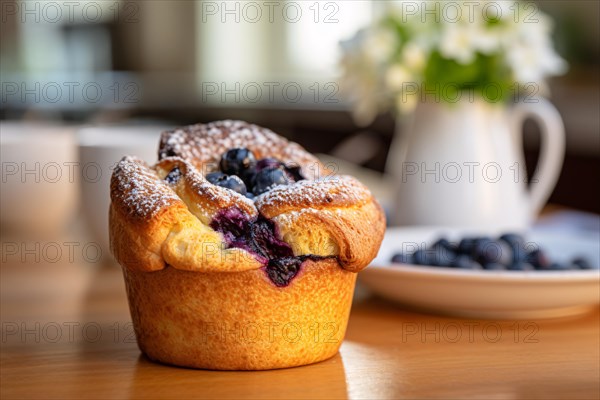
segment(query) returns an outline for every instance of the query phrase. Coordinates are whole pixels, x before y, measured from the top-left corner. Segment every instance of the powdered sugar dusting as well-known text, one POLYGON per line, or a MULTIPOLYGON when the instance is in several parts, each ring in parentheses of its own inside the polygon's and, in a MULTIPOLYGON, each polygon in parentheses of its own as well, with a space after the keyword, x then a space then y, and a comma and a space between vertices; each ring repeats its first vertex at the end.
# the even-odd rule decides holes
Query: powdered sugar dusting
POLYGON ((268 217, 296 211, 304 212, 336 210, 369 201, 372 197, 368 189, 355 179, 347 176, 330 176, 313 180, 304 180, 288 185, 278 186, 252 200, 231 190, 211 184, 204 177, 202 169, 209 163, 217 163, 224 152, 234 147, 245 147, 255 152, 258 158, 275 157, 288 164, 293 163, 304 167, 321 166, 320 162, 301 147, 278 136, 270 130, 243 122, 227 120, 203 125, 195 125, 163 133, 160 148, 160 162, 152 168, 136 157, 126 157, 117 164, 111 183, 111 200, 133 218, 146 220, 153 217, 162 209, 177 203, 187 206, 204 224, 208 224, 219 210, 234 207, 253 217, 260 213, 268 217), (182 177, 171 184, 163 180, 175 167, 180 169, 182 177))
MULTIPOLYGON (((283 223, 288 224, 294 221, 302 216, 306 214, 333 215, 334 211, 320 209, 310 208, 303 208, 303 209, 292 211, 287 212, 277 216, 275 220, 279 223, 283 223)), ((339 209, 335 211, 341 211, 339 209)))
POLYGON ((194 201, 195 205, 195 210, 201 214, 200 218, 205 224, 209 223, 219 209, 234 207, 244 211, 246 215, 256 216, 257 212, 253 201, 242 195, 236 192, 210 183, 189 163, 182 161, 186 166, 185 171, 184 184, 189 186, 190 192, 194 194, 196 198, 188 199, 188 201, 194 201))
POLYGON ((288 206, 293 207, 303 207, 310 206, 321 207, 335 204, 339 205, 343 204, 348 205, 362 202, 371 197, 370 192, 354 178, 347 176, 339 176, 322 180, 312 181, 300 181, 288 186, 279 186, 264 194, 256 198, 255 202, 260 211, 264 208, 288 206))
POLYGON ((179 197, 160 179, 154 171, 146 166, 143 161, 131 156, 125 156, 117 165, 112 176, 111 187, 111 201, 115 203, 119 203, 123 205, 127 213, 132 217, 138 219, 146 219, 155 215, 161 209, 180 201, 179 197))
POLYGON ((204 172, 211 172, 205 168, 207 164, 217 165, 223 153, 230 149, 242 147, 248 148, 255 154, 257 158, 274 157, 283 161, 287 164, 295 164, 302 167, 305 176, 315 175, 314 171, 324 170, 322 165, 317 158, 313 156, 297 144, 284 139, 268 129, 242 121, 227 120, 214 122, 207 124, 197 124, 162 133, 159 149, 159 159, 174 156, 179 156, 204 172))

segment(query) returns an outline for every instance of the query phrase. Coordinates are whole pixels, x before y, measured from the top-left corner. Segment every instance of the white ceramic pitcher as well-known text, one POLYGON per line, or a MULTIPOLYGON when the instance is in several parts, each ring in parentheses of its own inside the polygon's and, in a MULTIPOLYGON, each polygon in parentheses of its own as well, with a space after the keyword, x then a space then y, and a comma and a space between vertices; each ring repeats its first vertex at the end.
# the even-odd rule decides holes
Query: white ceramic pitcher
POLYGON ((420 103, 407 127, 394 141, 387 164, 388 171, 395 176, 397 187, 395 201, 391 208, 392 225, 427 225, 471 227, 491 231, 526 229, 546 202, 557 181, 562 165, 565 147, 564 127, 558 111, 545 99, 534 99, 508 106, 469 99, 454 104, 427 102, 420 103), (542 145, 538 166, 528 187, 522 145, 522 126, 525 118, 532 118, 541 127, 542 145))

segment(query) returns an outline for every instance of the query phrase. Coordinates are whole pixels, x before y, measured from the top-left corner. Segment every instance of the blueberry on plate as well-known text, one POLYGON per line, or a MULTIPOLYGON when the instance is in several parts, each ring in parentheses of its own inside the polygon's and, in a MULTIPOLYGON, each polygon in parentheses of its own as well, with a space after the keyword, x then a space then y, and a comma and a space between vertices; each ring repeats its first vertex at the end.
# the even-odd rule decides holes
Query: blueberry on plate
POLYGON ((523 236, 515 233, 505 233, 499 237, 499 240, 501 240, 511 245, 515 246, 519 246, 523 247, 525 243, 523 236))
POLYGON ((242 195, 246 195, 247 189, 243 181, 239 177, 235 176, 226 176, 224 179, 220 180, 215 183, 218 186, 228 189, 232 190, 242 195))
POLYGON ((498 256, 496 262, 497 262, 506 266, 515 263, 518 258, 516 255, 515 250, 512 246, 504 241, 498 240, 493 242, 497 245, 498 251, 498 256))
POLYGON ((524 260, 527 253, 525 249, 525 242, 524 237, 520 235, 515 233, 506 233, 499 237, 498 241, 506 243, 510 248, 512 255, 510 262, 510 264, 517 264, 521 261, 524 260))
POLYGON ((571 261, 571 263, 574 269, 589 270, 594 269, 591 264, 589 260, 582 257, 577 257, 571 261))
POLYGON ((507 270, 512 271, 531 271, 535 269, 533 265, 529 263, 521 261, 509 265, 507 266, 507 270))
POLYGON ((470 237, 472 238, 463 238, 459 243, 457 251, 461 254, 470 255, 475 244, 478 239, 474 238, 470 237))
POLYGON ((480 269, 481 265, 475 261, 473 260, 467 255, 461 254, 463 255, 458 255, 453 261, 450 266, 454 268, 465 269, 480 269))
POLYGON ((454 252, 457 250, 455 245, 454 245, 449 241, 445 238, 440 238, 431 245, 432 248, 436 248, 438 247, 446 249, 450 251, 454 252))
POLYGON ((245 170, 253 168, 256 164, 256 159, 253 153, 249 149, 243 148, 235 148, 229 150, 223 154, 220 163, 221 171, 226 174, 231 175, 241 176, 245 170))
POLYGON ((431 252, 425 249, 419 249, 413 253, 412 260, 413 263, 417 265, 427 265, 434 266, 434 261, 432 256, 431 258, 431 252))
POLYGON ((410 264, 412 261, 412 257, 409 255, 402 253, 398 253, 394 255, 393 256, 391 260, 392 263, 401 264, 410 264))
POLYGON ((502 264, 494 262, 490 262, 492 263, 483 264, 483 269, 488 270, 504 270, 506 267, 502 264))
POLYGON ((282 167, 268 167, 258 172, 255 178, 254 183, 253 191, 255 195, 259 195, 264 193, 279 185, 287 185, 292 183, 285 171, 282 167))
POLYGON ((175 166, 168 174, 165 178, 165 181, 170 184, 175 184, 178 182, 181 177, 181 172, 179 168, 175 166))
POLYGON ((433 265, 445 267, 449 267, 453 262, 456 259, 457 255, 454 251, 448 249, 442 246, 436 246, 429 249, 431 253, 430 257, 432 260, 433 265))
POLYGON ((513 258, 514 254, 510 245, 503 241, 496 241, 489 238, 478 238, 475 242, 472 248, 471 257, 483 265, 494 263, 505 265, 513 264, 513 258))
POLYGON ((436 265, 446 267, 451 266, 452 262, 454 261, 458 254, 456 253, 457 249, 455 245, 454 245, 445 238, 441 238, 434 242, 430 249, 433 253, 434 260, 436 265))
POLYGON ((549 259, 543 251, 539 249, 535 249, 529 253, 526 257, 526 261, 530 263, 534 266, 536 270, 546 270, 550 268, 551 264, 549 259))
POLYGON ((569 270, 571 269, 569 265, 555 262, 553 263, 551 263, 548 269, 548 270, 553 271, 564 271, 569 270))
POLYGON ((445 250, 439 247, 436 249, 431 248, 418 250, 412 255, 412 263, 419 265, 431 266, 438 267, 450 267, 451 263, 455 259, 454 253, 450 254, 445 254, 445 250))
MULTIPOLYGON (((502 256, 502 252, 505 251, 499 243, 489 238, 478 238, 475 242, 472 248, 471 254, 472 258, 478 262, 483 265, 493 263, 499 263, 502 256)), ((506 244, 502 244, 506 247, 506 244)))

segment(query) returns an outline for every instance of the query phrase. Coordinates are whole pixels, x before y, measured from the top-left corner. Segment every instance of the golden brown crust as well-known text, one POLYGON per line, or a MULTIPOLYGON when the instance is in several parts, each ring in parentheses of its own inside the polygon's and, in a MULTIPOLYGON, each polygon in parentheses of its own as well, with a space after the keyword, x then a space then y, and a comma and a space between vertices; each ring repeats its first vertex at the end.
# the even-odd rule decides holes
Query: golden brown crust
POLYGON ((290 157, 295 163, 312 168, 318 161, 299 146, 286 140, 263 128, 235 121, 228 121, 202 125, 196 125, 163 134, 161 141, 161 154, 176 153, 177 157, 163 158, 153 169, 134 157, 125 157, 114 171, 111 187, 112 202, 110 215, 111 241, 116 258, 123 266, 137 270, 154 271, 162 269, 168 264, 177 269, 205 271, 243 271, 260 268, 263 264, 245 250, 228 248, 220 234, 210 228, 210 223, 221 210, 235 208, 249 220, 255 220, 259 214, 274 221, 283 240, 291 246, 295 255, 317 255, 327 257, 336 257, 343 268, 356 272, 367 266, 375 256, 383 236, 385 223, 381 209, 367 188, 355 179, 347 176, 327 176, 278 187, 258 197, 254 202, 230 190, 210 184, 204 177, 202 171, 210 168, 227 146, 245 146, 256 152, 259 157, 290 157), (181 177, 177 182, 169 184, 163 179, 175 168, 179 169, 181 177), (257 143, 269 144, 259 147, 257 143))
POLYGON ((124 269, 130 308, 139 347, 150 358, 163 362, 188 367, 223 370, 254 370, 290 367, 322 361, 336 354, 344 336, 351 304, 356 275, 339 267, 334 260, 306 261, 300 272, 288 287, 282 288, 274 287, 262 269, 231 274, 215 273, 186 273, 169 267, 158 272, 148 273, 124 269))
POLYGON ((381 236, 385 229, 385 220, 380 205, 375 201, 368 201, 361 204, 332 210, 307 208, 300 211, 296 210, 280 214, 273 219, 276 223, 285 241, 291 245, 295 254, 313 254, 323 256, 335 254, 340 264, 344 269, 354 272, 358 272, 364 268, 376 257, 381 241, 381 236))
POLYGON ((357 272, 369 264, 378 251, 386 226, 381 208, 366 187, 353 178, 332 176, 319 161, 297 145, 277 136, 269 130, 237 121, 223 121, 205 125, 196 125, 164 133, 161 140, 159 163, 152 168, 132 156, 123 158, 115 169, 111 182, 110 230, 112 251, 123 268, 133 322, 139 347, 148 357, 167 363, 198 368, 233 370, 251 370, 289 367, 313 363, 332 357, 338 350, 346 329, 357 272), (248 147, 259 157, 274 157, 300 165, 308 180, 275 188, 252 201, 230 190, 210 184, 204 177, 204 173, 213 171, 221 154, 231 147, 248 147), (290 245, 295 256, 311 255, 300 264, 298 272, 286 287, 278 287, 270 279, 263 260, 243 249, 228 247, 222 234, 210 228, 219 212, 232 209, 249 222, 262 216, 273 222, 281 239, 290 245))
POLYGON ((366 203, 374 200, 368 189, 354 178, 347 176, 335 176, 325 179, 300 181, 292 185, 276 187, 256 199, 255 205, 265 217, 272 218, 283 213, 301 210, 307 208, 333 210, 341 208, 361 206, 366 203))
MULTIPOLYGON (((164 182, 155 171, 136 158, 126 156, 117 166, 113 174, 111 185, 111 205, 109 217, 111 248, 116 259, 124 267, 140 271, 154 271, 162 269, 168 264, 182 270, 233 272, 259 268, 263 265, 251 254, 241 249, 227 248, 220 235, 205 224, 200 216, 192 214, 199 209, 199 205, 194 203, 190 207, 177 195, 176 191, 164 182)), ((212 211, 227 198, 237 196, 243 202, 241 196, 222 188, 214 188, 227 192, 211 200, 212 211)), ((194 171, 190 171, 189 181, 195 182, 194 171)), ((182 183, 189 179, 183 178, 182 183)))
POLYGON ((234 207, 238 209, 251 220, 257 217, 258 212, 252 201, 243 196, 222 187, 211 184, 189 163, 179 158, 168 158, 159 162, 155 167, 160 178, 164 179, 171 170, 176 167, 180 169, 182 177, 176 184, 168 186, 188 205, 190 211, 207 226, 217 213, 222 210, 234 207))
POLYGON ((132 157, 125 157, 116 167, 111 182, 111 205, 109 219, 111 242, 111 249, 116 259, 125 267, 139 270, 152 271, 164 268, 165 264, 162 252, 162 246, 175 224, 188 218, 187 206, 159 179, 155 172, 141 161, 132 157))
POLYGON ((316 179, 331 172, 316 158, 298 144, 289 141, 266 128, 242 121, 226 120, 212 122, 207 124, 197 124, 178 128, 174 130, 163 132, 159 147, 159 159, 162 159, 175 156, 189 162, 204 174, 216 171, 221 155, 229 149, 239 147, 248 148, 259 158, 274 157, 287 163, 300 166, 304 175, 310 179, 316 179))
POLYGON ((258 198, 256 204, 261 214, 275 221, 285 241, 291 245, 295 254, 336 255, 342 267, 353 272, 357 272, 364 268, 377 254, 385 227, 384 212, 365 186, 352 177, 341 176, 319 181, 301 181, 290 187, 278 187, 258 198))

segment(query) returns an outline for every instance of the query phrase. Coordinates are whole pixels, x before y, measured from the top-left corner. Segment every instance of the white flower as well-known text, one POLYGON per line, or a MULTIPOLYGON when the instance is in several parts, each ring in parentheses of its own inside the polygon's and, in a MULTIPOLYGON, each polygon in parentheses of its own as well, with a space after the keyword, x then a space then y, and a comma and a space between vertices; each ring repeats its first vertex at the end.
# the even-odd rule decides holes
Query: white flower
MULTIPOLYGON (((538 10, 535 16, 537 22, 525 21, 526 11, 518 2, 510 0, 482 0, 478 2, 452 2, 460 7, 460 13, 444 14, 442 2, 438 8, 441 13, 439 20, 430 16, 423 22, 420 15, 402 15, 401 6, 391 11, 381 23, 360 31, 351 39, 342 43, 343 56, 341 64, 344 71, 341 88, 354 105, 354 117, 359 124, 369 124, 381 112, 391 107, 403 114, 413 111, 421 96, 419 90, 409 90, 407 84, 414 83, 420 87, 430 62, 438 63, 437 59, 428 56, 438 51, 443 58, 456 61, 459 65, 450 65, 451 73, 457 74, 462 65, 471 64, 471 68, 485 68, 485 63, 473 63, 480 55, 493 57, 493 61, 499 60, 504 61, 492 69, 487 80, 505 80, 504 68, 508 69, 517 84, 535 83, 540 91, 546 87, 545 77, 562 73, 566 70, 566 63, 554 50, 551 39, 552 20, 538 10), (402 35, 395 31, 395 24, 402 30, 402 35), (498 19, 490 24, 492 18, 498 19)), ((435 84, 444 72, 434 68, 432 74, 427 76, 426 84, 435 84)), ((485 85, 486 81, 477 84, 485 85)))
POLYGON ((524 83, 542 83, 545 77, 549 75, 556 75, 566 72, 566 62, 555 53, 552 48, 547 46, 541 47, 533 47, 521 44, 515 44, 507 50, 507 60, 513 72, 514 77, 517 82, 524 83))
POLYGON ((501 44, 502 29, 498 27, 488 27, 482 24, 473 23, 470 28, 472 30, 471 34, 473 38, 473 45, 476 50, 484 54, 491 54, 498 50, 501 44))
POLYGON ((541 14, 536 16, 537 22, 529 22, 521 21, 513 26, 515 27, 512 35, 507 35, 507 39, 512 39, 516 34, 516 40, 529 43, 533 46, 542 45, 550 42, 550 35, 553 25, 551 20, 546 16, 541 14))
POLYGON ((474 60, 476 48, 474 44, 475 38, 474 32, 469 26, 469 24, 459 23, 448 23, 442 33, 440 48, 440 53, 446 58, 453 59, 462 64, 468 64, 474 60))
POLYGON ((382 63, 388 60, 392 56, 399 41, 399 40, 392 30, 380 28, 369 33, 366 39, 365 45, 363 49, 366 56, 370 58, 370 60, 376 63, 382 63))
POLYGON ((398 64, 394 64, 386 71, 385 81, 389 88, 395 91, 401 90, 405 82, 409 82, 412 80, 412 76, 410 72, 403 66, 398 64))
POLYGON ((424 47, 414 42, 411 42, 406 44, 402 52, 402 60, 406 66, 414 71, 420 71, 424 68, 426 61, 426 51, 424 47))
POLYGON ((514 44, 508 51, 507 58, 509 64, 513 71, 514 78, 520 82, 538 82, 542 77, 541 71, 538 66, 537 55, 526 46, 514 44))
POLYGON ((485 54, 491 54, 498 50, 501 45, 502 28, 494 26, 490 27, 480 20, 475 20, 471 22, 465 21, 450 23, 446 23, 440 41, 440 51, 443 56, 447 58, 453 59, 462 64, 467 64, 473 61, 477 52, 485 54))
POLYGON ((513 72, 515 80, 521 83, 535 83, 542 84, 545 77, 552 75, 558 75, 564 73, 567 68, 567 63, 554 50, 550 38, 550 33, 552 29, 552 23, 550 19, 543 14, 536 16, 539 22, 533 23, 522 22, 514 25, 516 29, 509 34, 505 35, 505 39, 503 45, 505 49, 507 61, 513 72))

